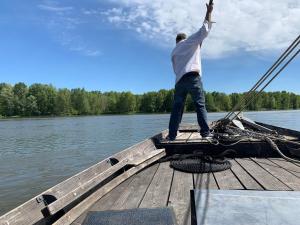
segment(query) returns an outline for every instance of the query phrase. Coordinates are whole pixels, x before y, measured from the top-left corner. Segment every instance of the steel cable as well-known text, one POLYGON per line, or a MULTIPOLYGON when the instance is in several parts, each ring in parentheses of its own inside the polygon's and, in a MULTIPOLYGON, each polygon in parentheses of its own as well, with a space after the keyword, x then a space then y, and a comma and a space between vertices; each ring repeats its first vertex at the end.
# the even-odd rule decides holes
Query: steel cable
POLYGON ((300 48, 287 62, 267 83, 268 84, 265 84, 261 90, 253 95, 251 99, 246 103, 247 104, 243 106, 238 113, 234 115, 234 117, 230 120, 232 120, 238 117, 239 114, 245 109, 246 109, 247 105, 248 107, 249 105, 269 84, 284 70, 295 57, 299 54, 300 50, 300 48))
MULTIPOLYGON (((260 79, 246 94, 239 103, 236 104, 232 111, 227 114, 224 118, 225 119, 229 119, 234 113, 238 108, 242 106, 242 104, 251 97, 251 101, 247 101, 247 107, 253 100, 253 95, 252 95, 272 74, 282 63, 295 49, 299 44, 300 42, 300 34, 294 41, 279 58, 271 67, 260 79)), ((280 72, 275 75, 278 76, 281 71, 292 61, 290 59, 289 61, 280 72)), ((296 56, 299 52, 297 52, 292 59, 296 56)), ((260 94, 263 89, 265 89, 266 85, 260 92, 260 94)), ((275 77, 273 77, 271 81, 273 81, 275 77)), ((268 82, 268 86, 271 82, 268 82)), ((243 109, 246 107, 242 107, 243 109)), ((237 116, 233 117, 236 118, 236 117, 237 116)), ((257 96, 256 94, 255 97, 257 96)))

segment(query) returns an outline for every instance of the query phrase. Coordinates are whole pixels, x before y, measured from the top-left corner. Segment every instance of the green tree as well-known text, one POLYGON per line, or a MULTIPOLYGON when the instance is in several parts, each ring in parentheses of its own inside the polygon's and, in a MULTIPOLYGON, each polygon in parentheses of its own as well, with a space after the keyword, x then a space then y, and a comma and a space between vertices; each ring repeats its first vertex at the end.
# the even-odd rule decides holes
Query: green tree
POLYGON ((229 96, 224 93, 212 92, 213 99, 216 107, 218 110, 219 111, 227 111, 231 110, 231 101, 229 97, 229 96))
POLYGON ((94 115, 98 115, 107 111, 108 105, 107 96, 103 95, 101 92, 95 91, 93 91, 88 94, 90 109, 90 113, 94 115))
POLYGON ((290 105, 290 97, 289 93, 285 92, 287 91, 283 91, 280 93, 281 97, 281 106, 280 108, 285 110, 289 109, 290 105))
POLYGON ((155 108, 156 108, 155 104, 156 100, 156 93, 154 92, 149 92, 142 95, 142 96, 140 109, 142 113, 143 112, 151 113, 155 112, 155 108))
POLYGON ((13 116, 14 114, 14 99, 13 88, 9 85, 4 85, 1 87, 0 94, 0 115, 5 116, 13 116))
POLYGON ((55 114, 58 115, 71 115, 72 113, 71 96, 71 92, 67 89, 59 89, 56 95, 54 110, 55 114))
POLYGON ((166 107, 164 103, 166 97, 168 93, 168 91, 163 89, 161 90, 159 90, 156 96, 155 103, 155 112, 166 112, 166 107))
POLYGON ((74 112, 73 113, 77 115, 88 115, 90 112, 90 107, 88 97, 84 89, 79 89, 79 88, 77 89, 72 89, 71 92, 71 101, 72 107, 74 110, 74 112))
POLYGON ((53 115, 55 111, 56 90, 52 85, 34 84, 29 87, 29 95, 31 95, 35 97, 37 102, 38 110, 39 111, 41 115, 53 115))
POLYGON ((135 100, 136 104, 135 109, 136 112, 140 112, 141 103, 142 97, 141 95, 135 95, 135 100))
POLYGON ((208 92, 208 94, 207 92, 205 96, 206 100, 206 107, 208 112, 217 112, 218 110, 218 109, 215 104, 214 99, 212 94, 208 92))
POLYGON ((117 92, 107 92, 109 93, 105 93, 105 95, 107 98, 107 110, 104 112, 109 113, 115 113, 117 112, 117 108, 118 94, 117 92))
POLYGON ((37 116, 41 114, 39 111, 37 103, 36 97, 32 95, 29 95, 26 99, 25 111, 25 115, 28 116, 37 116))
POLYGON ((232 107, 236 107, 235 106, 241 103, 243 96, 242 94, 236 93, 232 93, 231 95, 230 93, 231 104, 232 102, 232 107))
POLYGON ((131 92, 122 92, 119 97, 117 103, 117 107, 116 107, 118 112, 121 113, 127 113, 134 112, 136 104, 136 100, 134 96, 131 92))
POLYGON ((297 109, 297 104, 298 106, 297 99, 297 95, 296 95, 293 93, 291 93, 290 96, 290 104, 289 108, 292 109, 297 109))
POLYGON ((171 112, 173 106, 174 96, 174 89, 172 89, 168 91, 164 101, 164 105, 166 110, 166 112, 171 112))
POLYGON ((14 109, 15 115, 17 115, 24 116, 26 111, 26 100, 28 93, 28 89, 26 85, 24 83, 20 82, 20 83, 15 84, 13 88, 14 98, 14 109))

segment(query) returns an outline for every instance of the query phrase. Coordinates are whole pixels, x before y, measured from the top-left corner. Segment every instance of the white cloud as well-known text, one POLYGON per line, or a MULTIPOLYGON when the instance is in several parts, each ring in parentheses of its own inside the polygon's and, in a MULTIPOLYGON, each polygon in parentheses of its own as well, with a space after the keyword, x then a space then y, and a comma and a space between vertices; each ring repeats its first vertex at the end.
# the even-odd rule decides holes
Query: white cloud
POLYGON ((102 55, 102 53, 98 50, 94 50, 87 47, 83 45, 76 45, 78 46, 72 45, 74 46, 69 46, 69 49, 72 51, 79 52, 86 56, 94 57, 102 55))
MULTIPOLYGON (((65 48, 72 52, 76 52, 80 54, 85 56, 94 57, 102 55, 102 52, 88 45, 88 41, 84 40, 80 32, 78 32, 78 27, 85 23, 83 19, 78 15, 80 15, 74 7, 70 6, 62 6, 59 2, 51 0, 45 0, 41 2, 44 3, 37 6, 40 10, 47 11, 46 16, 46 25, 51 33, 52 33, 56 41, 65 48)), ((89 16, 97 14, 97 11, 92 9, 90 10, 82 9, 81 12, 84 15, 89 16)))
MULTIPOLYGON (((295 38, 299 35, 300 27, 300 0, 229 0, 225 1, 215 1, 215 8, 213 14, 213 20, 217 21, 204 45, 204 53, 206 57, 222 57, 238 51, 243 51, 259 53, 273 51, 284 48, 295 38)), ((108 0, 118 6, 102 13, 110 23, 124 26, 137 32, 146 40, 153 40, 156 42, 169 47, 174 45, 174 37, 179 32, 193 33, 200 27, 204 17, 205 11, 205 6, 203 1, 195 0, 122 0, 108 0)))
POLYGON ((73 7, 61 7, 46 5, 40 4, 42 5, 38 5, 39 8, 43 10, 49 11, 60 12, 73 10, 73 7))

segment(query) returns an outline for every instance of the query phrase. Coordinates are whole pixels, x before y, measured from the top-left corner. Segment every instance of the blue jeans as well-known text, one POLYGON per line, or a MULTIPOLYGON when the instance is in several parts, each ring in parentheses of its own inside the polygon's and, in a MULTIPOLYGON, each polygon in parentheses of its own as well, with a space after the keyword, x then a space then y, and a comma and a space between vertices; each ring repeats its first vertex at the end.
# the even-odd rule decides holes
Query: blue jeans
POLYGON ((191 72, 186 74, 179 80, 175 86, 175 90, 173 107, 170 118, 169 127, 169 137, 172 139, 176 137, 179 125, 181 121, 185 102, 187 94, 190 93, 196 108, 197 113, 197 117, 198 123, 200 127, 200 132, 203 136, 209 134, 209 127, 207 121, 207 113, 205 105, 205 97, 203 89, 203 85, 201 79, 201 78, 197 72, 191 72))

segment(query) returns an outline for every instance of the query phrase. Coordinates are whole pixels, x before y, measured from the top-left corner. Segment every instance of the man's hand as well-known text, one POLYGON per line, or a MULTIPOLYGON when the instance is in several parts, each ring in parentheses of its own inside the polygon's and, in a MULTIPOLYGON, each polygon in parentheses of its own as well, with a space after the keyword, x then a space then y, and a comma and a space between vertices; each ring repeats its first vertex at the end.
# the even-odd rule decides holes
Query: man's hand
POLYGON ((206 2, 207 12, 208 13, 212 13, 213 9, 213 6, 214 4, 211 0, 210 4, 207 4, 206 2))
POLYGON ((213 6, 214 4, 212 0, 210 0, 209 4, 206 3, 207 10, 206 14, 205 19, 206 20, 209 22, 211 22, 211 14, 213 10, 213 6))

